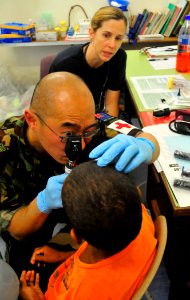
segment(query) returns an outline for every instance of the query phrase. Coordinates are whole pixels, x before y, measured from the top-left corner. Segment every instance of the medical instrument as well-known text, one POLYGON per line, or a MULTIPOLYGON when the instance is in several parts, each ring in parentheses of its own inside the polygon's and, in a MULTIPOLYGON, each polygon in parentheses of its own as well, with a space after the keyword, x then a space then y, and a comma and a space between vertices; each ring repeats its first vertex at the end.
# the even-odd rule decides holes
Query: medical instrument
POLYGON ((67 164, 65 166, 65 173, 70 174, 72 170, 76 165, 76 161, 80 154, 82 150, 81 137, 82 136, 76 135, 71 135, 67 137, 67 140, 65 150, 66 156, 67 156, 69 160, 67 164))
POLYGON ((190 190, 190 181, 181 179, 175 179, 174 181, 174 185, 173 183, 174 187, 176 187, 190 190))

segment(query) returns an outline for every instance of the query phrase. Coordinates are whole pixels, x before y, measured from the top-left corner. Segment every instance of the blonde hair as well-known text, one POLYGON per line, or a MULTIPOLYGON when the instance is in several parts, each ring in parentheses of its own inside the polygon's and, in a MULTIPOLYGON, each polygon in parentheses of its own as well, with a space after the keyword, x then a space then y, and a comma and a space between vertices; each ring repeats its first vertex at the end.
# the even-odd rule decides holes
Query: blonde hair
POLYGON ((119 8, 111 6, 107 6, 99 9, 94 15, 91 20, 91 26, 94 31, 101 27, 103 22, 106 21, 113 19, 116 20, 123 20, 127 28, 127 19, 123 13, 119 8))

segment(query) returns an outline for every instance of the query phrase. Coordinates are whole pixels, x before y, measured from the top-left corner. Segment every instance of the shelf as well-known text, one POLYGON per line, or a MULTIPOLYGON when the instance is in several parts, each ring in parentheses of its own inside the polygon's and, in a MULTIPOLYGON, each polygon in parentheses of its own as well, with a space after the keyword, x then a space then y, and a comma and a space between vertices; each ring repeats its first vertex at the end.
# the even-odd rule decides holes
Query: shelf
POLYGON ((150 40, 141 41, 137 40, 137 42, 133 44, 134 43, 124 43, 122 46, 123 49, 128 50, 137 50, 141 49, 145 47, 159 47, 163 46, 176 45, 177 43, 177 37, 165 37, 164 39, 150 40))
POLYGON ((165 37, 162 39, 158 39, 144 40, 137 40, 137 43, 145 43, 145 42, 149 43, 153 42, 151 43, 158 43, 156 42, 162 43, 173 42, 173 43, 177 42, 177 37, 165 37))
POLYGON ((2 43, 1 42, 0 47, 33 47, 50 46, 60 46, 64 45, 64 46, 68 45, 79 44, 83 44, 87 42, 87 40, 71 40, 67 41, 40 41, 17 43, 2 43))
MULTIPOLYGON (((2 43, 1 42, 0 47, 32 47, 60 46, 67 46, 79 44, 83 44, 89 41, 90 40, 84 39, 84 40, 70 39, 72 40, 56 41, 38 41, 22 43, 2 43)), ((163 44, 167 44, 165 45, 177 43, 177 37, 169 37, 171 38, 166 38, 158 40, 151 40, 141 41, 137 40, 137 43, 133 44, 129 44, 127 39, 126 38, 123 42, 123 47, 127 49, 138 49, 142 48, 142 45, 148 46, 152 45, 163 44)))

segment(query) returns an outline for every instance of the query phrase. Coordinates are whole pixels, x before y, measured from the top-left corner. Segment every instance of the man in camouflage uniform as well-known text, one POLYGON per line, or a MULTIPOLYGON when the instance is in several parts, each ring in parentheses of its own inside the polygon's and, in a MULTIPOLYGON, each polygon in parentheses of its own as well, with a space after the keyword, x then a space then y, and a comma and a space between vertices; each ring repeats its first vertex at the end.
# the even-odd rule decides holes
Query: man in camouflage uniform
MULTIPOLYGON (((61 209, 54 210, 49 215, 49 209, 40 212, 36 203, 35 197, 46 187, 48 179, 53 176, 64 173, 64 166, 67 161, 64 151, 65 143, 60 143, 60 138, 45 126, 43 122, 40 118, 48 119, 50 115, 55 116, 61 109, 62 103, 60 102, 54 111, 53 101, 56 102, 56 96, 58 99, 59 90, 54 88, 53 94, 50 94, 55 81, 57 86, 63 82, 66 90, 70 91, 71 81, 76 84, 71 96, 76 103, 75 108, 80 111, 81 116, 75 117, 81 120, 84 125, 81 129, 77 127, 80 132, 87 127, 92 127, 88 130, 94 131, 97 128, 94 114, 94 108, 91 102, 93 100, 91 95, 84 85, 77 77, 66 75, 68 76, 51 76, 52 82, 49 79, 49 89, 46 87, 47 81, 36 89, 31 106, 31 110, 26 110, 25 116, 17 117, 13 117, 5 121, 0 123, 0 163, 1 167, 0 180, 1 210, 1 218, 0 223, 2 234, 7 243, 10 254, 10 263, 19 275, 24 268, 28 269, 30 260, 33 252, 35 248, 45 245, 51 238, 54 227, 57 223, 66 221, 63 215, 64 211, 61 209), (85 109, 80 108, 81 102, 84 98, 89 100, 85 109), (38 101, 41 95, 47 100, 38 101), (68 80, 69 86, 64 81, 68 80), (36 125, 37 129, 32 130, 36 125), (39 117, 33 113, 38 113, 39 117), (87 121, 83 121, 84 117, 87 121)), ((57 122, 47 122, 61 137, 63 134, 62 122, 65 118, 57 116, 57 122)), ((71 252, 59 252, 59 260, 64 260, 71 252)), ((66 132, 76 131, 75 126, 64 126, 66 132)), ((54 190, 62 188, 63 181, 62 177, 59 186, 53 186, 54 190)), ((66 250, 72 251, 68 245, 66 250)))
MULTIPOLYGON (((68 257, 74 250, 68 246, 67 251, 62 252, 57 249, 52 253, 52 248, 45 246, 52 236, 53 229, 58 222, 68 222, 62 208, 61 189, 65 178, 64 167, 68 160, 65 153, 66 137, 71 134, 80 134, 82 139, 82 152, 79 162, 89 159, 87 153, 95 146, 97 138, 92 138, 97 132, 94 103, 91 93, 83 81, 75 75, 65 72, 51 73, 43 78, 35 89, 30 108, 25 110, 24 116, 11 118, 0 123, 0 186, 1 208, 1 218, 0 222, 2 235, 7 243, 9 254, 9 262, 15 270, 19 276, 22 270, 31 268, 29 264, 32 255, 32 262, 36 261, 59 262, 68 257), (38 246, 46 250, 39 252, 38 246), (37 254, 44 254, 43 258, 37 254)), ((140 163, 144 161, 149 162, 153 161, 157 158, 159 148, 156 140, 152 135, 141 132, 137 146, 141 159, 140 163), (148 151, 142 153, 141 146, 148 151)), ((113 140, 113 147, 100 153, 100 160, 103 153, 104 165, 111 163, 114 157, 115 140, 113 140)), ((131 139, 128 142, 128 136, 120 135, 124 140, 118 140, 120 156, 129 148, 131 139)), ((126 157, 122 163, 122 170, 128 165, 127 152, 126 157)), ((45 267, 44 274, 48 280, 50 274, 45 267)), ((56 267, 52 263, 50 271, 56 267)))

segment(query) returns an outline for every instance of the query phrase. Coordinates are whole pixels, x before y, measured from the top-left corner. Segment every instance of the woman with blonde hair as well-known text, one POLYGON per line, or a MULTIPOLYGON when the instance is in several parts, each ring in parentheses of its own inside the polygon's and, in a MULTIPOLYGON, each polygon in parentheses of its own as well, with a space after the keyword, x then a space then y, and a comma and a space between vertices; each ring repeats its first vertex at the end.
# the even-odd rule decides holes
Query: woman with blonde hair
POLYGON ((119 110, 119 105, 120 91, 125 85, 126 54, 124 50, 120 48, 126 33, 127 24, 127 20, 122 11, 118 8, 110 6, 106 6, 99 9, 94 15, 91 20, 91 25, 89 29, 90 42, 84 45, 77 45, 68 47, 59 53, 53 62, 50 68, 50 72, 65 71, 71 72, 81 77, 87 84, 93 95, 96 107, 96 112, 104 110, 111 115, 118 116, 119 110))

